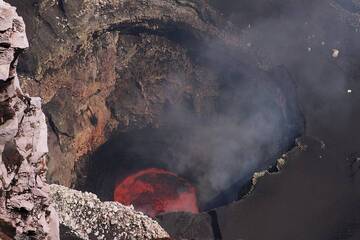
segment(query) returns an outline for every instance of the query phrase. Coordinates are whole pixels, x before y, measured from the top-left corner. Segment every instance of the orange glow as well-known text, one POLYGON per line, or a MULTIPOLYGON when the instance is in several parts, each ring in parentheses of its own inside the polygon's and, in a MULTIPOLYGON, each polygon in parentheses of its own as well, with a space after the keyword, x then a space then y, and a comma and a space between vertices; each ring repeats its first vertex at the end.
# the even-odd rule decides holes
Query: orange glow
POLYGON ((196 190, 189 182, 173 173, 166 170, 154 168, 150 168, 138 172, 129 176, 117 184, 114 193, 114 200, 125 205, 134 204, 135 209, 143 212, 152 217, 164 212, 175 212, 180 211, 196 213, 199 212, 197 203, 196 190))

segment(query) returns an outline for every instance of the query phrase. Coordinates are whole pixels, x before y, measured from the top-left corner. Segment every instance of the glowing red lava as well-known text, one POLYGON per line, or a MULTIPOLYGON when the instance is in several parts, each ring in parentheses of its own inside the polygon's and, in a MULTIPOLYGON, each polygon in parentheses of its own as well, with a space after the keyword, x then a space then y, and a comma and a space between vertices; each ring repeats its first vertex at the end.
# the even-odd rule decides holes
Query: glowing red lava
POLYGON ((150 168, 149 169, 143 170, 129 176, 119 183, 117 185, 114 192, 114 200, 125 205, 129 205, 133 204, 136 209, 143 212, 152 217, 164 212, 175 212, 180 211, 198 213, 198 207, 197 203, 196 190, 189 182, 173 173, 162 169, 150 168))

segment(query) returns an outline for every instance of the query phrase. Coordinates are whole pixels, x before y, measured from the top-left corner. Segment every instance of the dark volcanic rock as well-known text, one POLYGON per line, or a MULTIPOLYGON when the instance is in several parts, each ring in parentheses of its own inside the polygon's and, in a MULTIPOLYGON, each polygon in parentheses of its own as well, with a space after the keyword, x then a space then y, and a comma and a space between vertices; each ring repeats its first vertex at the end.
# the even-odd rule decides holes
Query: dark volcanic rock
POLYGON ((196 214, 182 212, 180 213, 172 213, 162 214, 156 217, 156 219, 163 228, 167 230, 167 231, 171 236, 175 236, 175 239, 196 239, 200 240, 217 239, 218 236, 214 230, 212 223, 212 219, 210 214, 206 213, 196 214))
POLYGON ((81 240, 81 238, 76 235, 76 234, 72 232, 70 228, 62 224, 60 224, 60 233, 61 239, 66 240, 81 240))
POLYGON ((354 189, 356 185, 349 171, 348 164, 353 165, 351 158, 346 158, 335 145, 325 145, 325 143, 310 137, 306 137, 299 140, 300 145, 285 156, 286 164, 279 173, 269 174, 259 178, 253 190, 248 197, 238 202, 216 210, 219 226, 224 239, 263 239, 273 235, 278 239, 287 239, 291 236, 297 239, 352 239, 358 232, 359 217, 353 213, 359 211, 358 192, 354 189))
MULTIPOLYGON (((357 10, 355 1, 315 1, 311 2, 295 1, 218 1, 218 5, 227 10, 232 19, 243 28, 250 28, 245 35, 256 49, 262 52, 276 64, 284 64, 296 81, 298 97, 306 120, 306 134, 317 137, 305 137, 300 140, 301 144, 286 155, 286 164, 279 173, 258 173, 257 183, 250 193, 241 200, 228 206, 216 209, 217 221, 223 239, 315 239, 356 239, 360 238, 359 200, 358 153, 359 139, 357 127, 360 116, 358 109, 359 96, 356 92, 360 89, 358 81, 359 40, 357 10), (333 55, 333 47, 340 52, 339 56, 333 55), (260 11, 258 15, 248 9, 260 11), (351 89, 350 94, 346 89, 351 89)), ((195 233, 189 230, 194 238, 201 237, 201 231, 195 233)), ((168 227, 173 236, 181 236, 185 233, 172 232, 172 228, 168 227)), ((166 214, 161 221, 166 222, 166 214)))
MULTIPOLYGON (((355 1, 321 1, 305 2, 285 1, 268 1, 277 3, 271 6, 285 6, 280 18, 278 9, 261 16, 253 16, 249 20, 254 30, 249 30, 254 45, 266 52, 276 62, 284 64, 294 77, 298 87, 298 96, 306 121, 306 135, 317 136, 300 138, 300 145, 286 155, 286 164, 280 172, 269 174, 257 179, 257 184, 245 198, 228 206, 216 209, 218 222, 223 239, 296 239, 300 240, 337 239, 360 239, 359 200, 359 143, 358 124, 360 117, 359 110, 359 85, 358 62, 360 58, 358 51, 359 47, 358 18, 356 14, 355 1), (334 47, 341 52, 338 56, 332 56, 334 47)), ((249 14, 241 11, 242 1, 218 1, 223 6, 229 6, 230 13, 237 3, 239 12, 232 12, 241 19, 249 14)), ((262 5, 265 1, 243 1, 247 4, 262 5)), ((245 28, 249 24, 239 23, 245 28)), ((269 9, 268 6, 260 9, 269 9)))
MULTIPOLYGON (((189 127, 184 133, 184 138, 188 137, 209 118, 207 129, 198 132, 200 138, 214 138, 203 136, 208 132, 216 136, 218 131, 224 133, 223 139, 229 139, 220 128, 235 124, 239 131, 231 131, 236 141, 243 141, 246 149, 252 149, 254 139, 263 137, 257 147, 263 149, 265 157, 257 156, 246 161, 253 162, 264 159, 262 163, 267 167, 272 157, 292 145, 292 140, 302 132, 303 124, 295 98, 291 76, 282 68, 275 68, 266 72, 258 68, 261 62, 261 67, 267 68, 237 35, 235 29, 203 1, 150 0, 141 2, 127 1, 69 1, 22 1, 12 0, 25 17, 32 46, 27 58, 21 63, 25 89, 42 97, 46 103, 44 108, 51 128, 49 139, 50 149, 49 180, 68 186, 85 181, 91 170, 87 169, 88 162, 78 160, 86 159, 116 133, 149 128, 160 128, 168 125, 172 128, 189 127), (261 126, 254 127, 257 121, 267 122, 261 126), (258 133, 250 132, 252 128, 258 128, 258 133), (247 122, 246 130, 239 129, 247 122), (251 96, 260 96, 254 102, 251 96), (239 138, 243 131, 250 131, 239 138)), ((100 191, 114 186, 96 186, 96 191, 102 199, 111 199, 100 191)), ((202 158, 197 156, 197 142, 189 154, 191 158, 202 158)), ((238 177, 231 174, 230 181, 235 182, 238 177)), ((199 146, 206 152, 210 146, 199 146)), ((204 159, 217 155, 211 152, 204 159)), ((253 153, 244 153, 243 160, 253 153)), ((211 193, 213 197, 223 189, 211 193)), ((96 165, 95 173, 101 172, 96 165)), ((183 150, 175 149, 175 154, 183 150)), ((244 172, 246 167, 239 166, 244 172)))
MULTIPOLYGON (((116 163, 104 166, 105 152, 116 155, 118 149, 133 157, 158 157, 152 147, 167 149, 162 141, 139 134, 141 140, 129 138, 143 147, 143 152, 132 155, 128 143, 114 144, 127 137, 110 137, 117 130, 128 133, 138 130, 163 126, 163 113, 173 106, 185 106, 205 118, 219 112, 226 113, 236 109, 253 109, 257 106, 264 106, 281 119, 279 123, 285 133, 292 132, 285 141, 282 131, 268 137, 278 145, 288 142, 301 132, 303 121, 296 113, 300 103, 306 122, 306 135, 315 136, 326 143, 325 149, 322 142, 310 137, 302 138, 300 145, 287 154, 285 167, 277 173, 264 172, 256 175, 257 184, 245 198, 226 207, 198 215, 180 214, 162 215, 158 219, 174 237, 240 239, 297 239, 301 240, 336 239, 359 239, 359 140, 357 124, 360 120, 359 103, 359 23, 358 9, 355 1, 254 1, 221 1, 223 9, 242 30, 239 41, 220 29, 230 29, 212 9, 199 1, 109 1, 45 1, 12 0, 26 18, 34 47, 22 63, 22 73, 34 80, 24 82, 27 90, 44 98, 49 121, 53 131, 50 137, 51 149, 50 179, 69 186, 73 182, 75 162, 92 153, 101 145, 110 139, 97 153, 98 161, 94 165, 93 179, 108 174, 113 185, 119 174, 116 163), (253 89, 249 95, 237 90, 248 87, 253 89), (246 79, 249 85, 241 85, 236 79, 246 79), (297 92, 289 85, 293 80, 297 86, 297 92), (180 230, 170 223, 182 223, 180 230), (222 108, 233 103, 235 108, 222 108), (260 98, 260 105, 251 105, 260 98), (228 80, 218 81, 219 76, 228 80), (213 49, 205 46, 218 45, 213 49), (273 66, 284 65, 280 69, 273 66)), ((96 187, 103 197, 114 188, 105 180, 96 187)), ((10 111, 4 111, 5 120, 14 114, 10 111)), ((255 139, 257 143, 266 137, 264 133, 255 139)), ((194 133, 192 128, 186 133, 194 133)))
POLYGON ((151 125, 155 126, 159 120, 159 114, 166 104, 180 102, 183 95, 198 96, 198 108, 203 99, 215 95, 210 81, 202 82, 200 87, 194 88, 196 77, 198 70, 187 54, 188 48, 183 46, 190 42, 201 42, 212 39, 238 45, 238 42, 223 30, 229 27, 207 4, 200 1, 162 1, 152 0, 139 2, 129 1, 114 2, 110 1, 23 1, 11 0, 25 18, 32 47, 21 63, 23 76, 33 80, 24 82, 25 89, 42 97, 46 104, 45 108, 52 129, 49 140, 50 151, 49 175, 52 180, 69 186, 74 179, 74 163, 99 147, 118 126, 123 130, 151 125))

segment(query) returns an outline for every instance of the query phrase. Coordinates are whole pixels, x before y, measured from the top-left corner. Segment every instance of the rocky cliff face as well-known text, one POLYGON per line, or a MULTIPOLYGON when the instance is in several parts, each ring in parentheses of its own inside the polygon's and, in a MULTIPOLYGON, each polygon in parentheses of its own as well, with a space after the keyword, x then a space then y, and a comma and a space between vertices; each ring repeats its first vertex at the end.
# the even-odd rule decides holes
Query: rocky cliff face
MULTIPOLYGON (((251 115, 240 110, 243 106, 234 106, 233 102, 248 105, 246 109, 257 109, 276 108, 277 116, 273 117, 276 127, 283 126, 282 130, 276 130, 278 135, 275 140, 268 137, 266 145, 273 142, 279 145, 270 150, 273 154, 279 148, 286 148, 289 140, 300 131, 302 125, 301 121, 296 122, 294 115, 298 114, 297 104, 290 100, 283 104, 281 99, 287 99, 290 94, 288 89, 291 84, 290 76, 280 69, 267 73, 259 72, 257 68, 260 63, 256 58, 256 54, 249 53, 247 45, 237 38, 232 26, 228 23, 204 1, 164 1, 150 0, 138 2, 130 1, 98 1, 90 3, 86 1, 27 1, 11 0, 19 9, 27 22, 32 48, 21 63, 21 76, 26 90, 43 98, 46 103, 44 109, 51 127, 49 135, 50 154, 49 169, 49 178, 53 182, 69 186, 88 176, 88 170, 81 170, 83 161, 116 133, 148 128, 160 128, 166 124, 164 115, 176 108, 191 112, 190 116, 170 117, 180 119, 201 117, 213 120, 222 114, 225 122, 229 119, 233 124, 238 125, 236 121, 245 121, 245 115, 251 115), (239 78, 253 78, 248 83, 231 87, 232 76, 239 78), (246 95, 261 94, 264 99, 255 102, 248 99, 246 103, 242 102, 246 95), (291 138, 279 136, 286 132, 291 132, 291 138), (261 91, 271 92, 271 94, 259 93, 258 86, 261 91)), ((201 121, 190 125, 202 126, 201 121)), ((224 126, 230 123, 219 123, 224 126)), ((192 130, 185 134, 189 136, 192 130)))
POLYGON ((140 2, 128 1, 53 1, 46 0, 36 1, 23 1, 11 0, 19 9, 26 20, 32 48, 21 63, 25 90, 42 97, 46 104, 45 109, 52 130, 49 138, 50 152, 49 177, 55 182, 69 186, 74 180, 74 166, 77 161, 95 150, 108 139, 115 129, 125 130, 158 125, 160 113, 167 105, 181 102, 185 99, 194 99, 195 108, 203 112, 207 101, 214 96, 214 87, 209 76, 202 67, 196 65, 189 56, 189 52, 197 50, 185 46, 188 42, 200 42, 212 39, 224 39, 232 45, 235 41, 222 30, 228 27, 210 7, 201 1, 165 1, 149 0, 140 2))
POLYGON ((79 192, 55 185, 50 188, 46 181, 48 153, 47 136, 47 128, 45 116, 41 109, 41 97, 30 97, 22 92, 16 70, 19 55, 29 46, 26 35, 23 19, 16 14, 16 8, 0 0, 0 155, 0 239, 41 239, 58 240, 61 235, 61 239, 131 239, 135 238, 144 239, 168 239, 169 235, 153 220, 141 213, 135 212, 133 208, 123 206, 117 203, 101 203, 94 194, 79 192), (61 234, 59 231, 59 221, 61 225, 61 234))
POLYGON ((30 97, 22 92, 16 71, 19 54, 28 46, 23 19, 16 14, 15 8, 0 0, 0 155, 0 239, 59 239, 58 232, 58 222, 57 215, 50 203, 48 186, 46 182, 46 162, 48 149, 47 144, 47 128, 44 114, 41 109, 41 99, 36 97, 30 97))

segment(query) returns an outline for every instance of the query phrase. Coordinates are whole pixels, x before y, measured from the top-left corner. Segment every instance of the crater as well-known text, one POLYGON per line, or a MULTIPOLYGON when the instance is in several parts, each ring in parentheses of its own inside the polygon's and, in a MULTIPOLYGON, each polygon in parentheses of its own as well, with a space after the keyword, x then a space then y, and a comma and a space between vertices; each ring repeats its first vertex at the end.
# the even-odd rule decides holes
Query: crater
POLYGON ((183 211, 205 211, 228 204, 240 198, 254 172, 269 168, 284 153, 294 146, 296 140, 304 131, 304 120, 297 102, 295 85, 285 68, 279 67, 268 72, 253 71, 251 67, 231 70, 217 72, 218 94, 207 103, 212 111, 198 112, 194 106, 195 97, 184 95, 183 100, 177 104, 169 103, 161 111, 158 124, 124 130, 120 128, 110 139, 95 152, 82 161, 83 167, 77 172, 84 177, 77 184, 79 189, 94 192, 103 200, 117 200, 126 204, 133 204, 138 210, 142 210, 152 216, 162 212, 183 211), (139 192, 137 186, 128 183, 135 181, 143 172, 154 171, 159 168, 174 179, 159 187, 162 191, 175 192, 178 197, 183 193, 191 193, 194 187, 196 207, 165 208, 158 210, 156 201, 166 202, 169 195, 163 196, 154 190, 154 185, 162 183, 161 176, 152 173, 152 180, 145 181, 148 187, 139 192), (126 202, 123 195, 119 197, 119 187, 128 192, 126 202), (149 191, 155 192, 156 197, 149 197, 149 191), (188 188, 179 187, 179 182, 183 182, 188 188))

